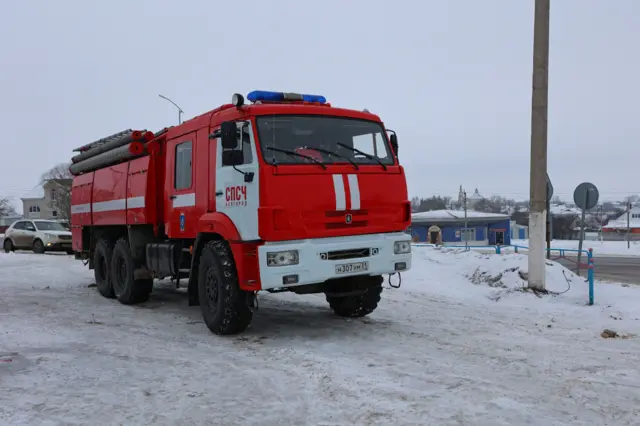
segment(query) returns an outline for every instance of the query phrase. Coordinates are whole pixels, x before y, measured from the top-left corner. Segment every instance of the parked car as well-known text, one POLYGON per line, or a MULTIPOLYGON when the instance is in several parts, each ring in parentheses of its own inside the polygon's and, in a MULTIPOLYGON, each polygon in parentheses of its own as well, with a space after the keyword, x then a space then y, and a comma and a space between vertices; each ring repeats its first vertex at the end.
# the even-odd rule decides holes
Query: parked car
POLYGON ((73 255, 72 242, 72 234, 61 224, 55 221, 47 220, 20 220, 15 222, 6 230, 3 243, 4 252, 10 252, 19 249, 29 249, 36 253, 44 253, 48 251, 62 251, 73 255))

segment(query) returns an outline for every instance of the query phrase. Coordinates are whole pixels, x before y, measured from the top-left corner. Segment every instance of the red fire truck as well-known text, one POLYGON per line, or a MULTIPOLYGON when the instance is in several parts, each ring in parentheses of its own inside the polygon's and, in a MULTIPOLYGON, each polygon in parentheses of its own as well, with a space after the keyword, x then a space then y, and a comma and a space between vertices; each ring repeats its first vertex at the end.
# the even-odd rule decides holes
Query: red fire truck
POLYGON ((299 294, 324 293, 331 308, 340 316, 359 317, 372 313, 380 300, 384 276, 407 271, 411 264, 410 236, 403 232, 410 226, 411 210, 403 167, 399 165, 397 135, 384 127, 379 117, 369 112, 332 107, 323 96, 254 90, 246 98, 236 93, 231 102, 183 123, 154 133, 146 130, 126 130, 76 149, 79 153, 72 158, 72 228, 74 253, 94 270, 98 291, 105 297, 118 299, 122 304, 136 304, 148 300, 155 279, 170 278, 187 289, 189 305, 200 305, 207 328, 217 334, 233 334, 245 330, 252 320, 258 291, 291 291, 299 294))

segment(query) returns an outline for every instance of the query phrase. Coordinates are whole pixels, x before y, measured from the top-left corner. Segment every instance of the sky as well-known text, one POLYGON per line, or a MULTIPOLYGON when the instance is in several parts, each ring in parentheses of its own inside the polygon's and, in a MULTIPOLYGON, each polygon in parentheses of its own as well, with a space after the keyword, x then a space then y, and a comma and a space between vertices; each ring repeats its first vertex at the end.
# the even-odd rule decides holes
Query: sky
MULTIPOLYGON (((257 89, 322 94, 335 106, 373 111, 399 136, 400 160, 405 168, 410 196, 457 195, 460 184, 471 194, 477 187, 483 196, 497 194, 516 199, 529 199, 529 170, 534 0, 465 0, 437 1, 325 0, 317 2, 275 0, 213 1, 111 0, 107 2, 30 0, 3 3, 0 15, 0 117, 2 164, 0 168, 0 196, 20 197, 37 185, 41 173, 61 162, 68 161, 76 147, 127 128, 147 128, 153 131, 177 123, 177 110, 157 94, 168 96, 181 106, 187 119, 229 102, 233 93, 257 89)), ((640 157, 638 103, 640 97, 639 0, 552 0, 550 37, 548 169, 556 194, 570 201, 576 185, 587 180, 598 186, 602 199, 619 199, 640 191, 637 166, 640 157)))

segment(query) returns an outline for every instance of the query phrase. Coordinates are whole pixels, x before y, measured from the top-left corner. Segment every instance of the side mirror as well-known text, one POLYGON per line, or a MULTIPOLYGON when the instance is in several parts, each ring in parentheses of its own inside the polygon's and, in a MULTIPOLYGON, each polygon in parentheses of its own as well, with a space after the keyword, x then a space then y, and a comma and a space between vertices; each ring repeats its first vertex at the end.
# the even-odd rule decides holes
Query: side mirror
POLYGON ((222 155, 222 166, 235 166, 244 164, 243 150, 223 150, 222 155))
POLYGON ((238 144, 237 141, 237 132, 238 130, 235 122, 231 121, 221 123, 221 144, 223 149, 230 149, 235 150, 238 144))
POLYGON ((395 156, 398 157, 398 139, 396 134, 394 133, 390 135, 390 143, 394 151, 395 156))

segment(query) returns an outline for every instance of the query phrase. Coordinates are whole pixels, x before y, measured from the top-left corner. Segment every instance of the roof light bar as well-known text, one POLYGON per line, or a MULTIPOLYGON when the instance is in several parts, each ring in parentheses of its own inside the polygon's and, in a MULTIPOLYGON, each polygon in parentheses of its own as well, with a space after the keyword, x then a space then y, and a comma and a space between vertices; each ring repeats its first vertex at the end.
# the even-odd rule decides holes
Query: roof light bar
POLYGON ((252 102, 264 101, 269 102, 299 101, 318 103, 322 104, 326 103, 326 97, 319 95, 305 94, 265 91, 257 90, 251 92, 247 95, 247 99, 252 102))

